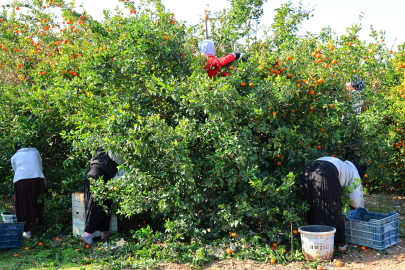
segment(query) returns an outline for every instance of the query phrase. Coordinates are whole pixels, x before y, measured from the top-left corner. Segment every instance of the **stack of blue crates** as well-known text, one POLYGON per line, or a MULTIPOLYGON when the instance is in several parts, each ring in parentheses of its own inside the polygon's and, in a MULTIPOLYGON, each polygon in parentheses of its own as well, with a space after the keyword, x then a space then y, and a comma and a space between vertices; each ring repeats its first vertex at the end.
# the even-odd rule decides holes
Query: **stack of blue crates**
POLYGON ((21 247, 24 227, 24 223, 8 223, 0 222, 0 250, 21 247))
POLYGON ((399 242, 399 217, 398 213, 390 213, 386 215, 377 213, 373 213, 364 208, 358 208, 345 214, 345 224, 346 242, 354 244, 369 247, 378 250, 383 250, 399 242))

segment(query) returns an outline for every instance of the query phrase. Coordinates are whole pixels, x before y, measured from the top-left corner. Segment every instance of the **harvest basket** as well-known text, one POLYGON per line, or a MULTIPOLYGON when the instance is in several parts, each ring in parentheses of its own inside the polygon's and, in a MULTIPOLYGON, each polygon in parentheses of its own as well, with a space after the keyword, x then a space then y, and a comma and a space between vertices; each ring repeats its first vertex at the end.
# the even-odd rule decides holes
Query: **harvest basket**
POLYGON ((20 222, 21 223, 8 223, 0 222, 0 250, 4 249, 8 249, 20 247, 22 244, 22 240, 24 227, 24 223, 20 222))
POLYGON ((302 251, 307 261, 312 261, 317 259, 330 260, 333 258, 334 244, 334 235, 336 231, 334 227, 329 226, 317 225, 309 225, 298 228, 298 230, 300 233, 302 245, 302 251))
POLYGON ((345 214, 345 225, 346 241, 353 244, 365 246, 378 250, 383 250, 399 242, 399 217, 398 213, 390 213, 386 215, 382 214, 369 212, 366 208, 358 208, 345 214))

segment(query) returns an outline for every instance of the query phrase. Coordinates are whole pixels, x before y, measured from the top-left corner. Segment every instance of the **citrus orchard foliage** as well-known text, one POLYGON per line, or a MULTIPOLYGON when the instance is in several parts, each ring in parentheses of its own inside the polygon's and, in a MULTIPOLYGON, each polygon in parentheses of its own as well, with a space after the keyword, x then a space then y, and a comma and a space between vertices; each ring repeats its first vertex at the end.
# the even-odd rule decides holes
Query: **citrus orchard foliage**
POLYGON ((2 14, 0 25, 1 45, 0 59, 1 107, 2 150, 1 157, 3 184, 10 187, 12 173, 8 163, 12 142, 23 140, 35 146, 43 153, 45 172, 54 195, 62 200, 48 198, 49 211, 68 206, 70 192, 80 189, 86 168, 86 160, 99 146, 121 153, 126 161, 125 176, 118 181, 104 184, 100 181, 95 184, 94 192, 101 200, 112 199, 120 204, 120 213, 127 215, 149 212, 155 223, 163 225, 178 238, 196 237, 213 238, 227 235, 230 230, 244 236, 250 230, 272 238, 304 223, 306 204, 301 200, 297 191, 297 180, 305 165, 321 156, 332 155, 341 158, 353 151, 369 166, 367 184, 370 190, 393 182, 399 185, 400 168, 394 172, 388 164, 395 162, 402 164, 403 89, 404 45, 392 54, 385 44, 383 33, 372 32, 376 43, 369 44, 358 39, 359 24, 349 28, 346 35, 338 37, 327 27, 318 35, 298 36, 298 30, 303 20, 311 16, 311 12, 288 3, 280 7, 268 34, 261 40, 254 39, 250 19, 261 14, 261 1, 234 1, 228 17, 216 12, 218 19, 211 21, 216 30, 213 35, 219 54, 231 52, 235 39, 244 38, 239 48, 249 58, 247 62, 235 61, 226 68, 231 77, 210 80, 200 64, 205 60, 198 53, 197 45, 205 33, 200 24, 187 27, 158 1, 124 2, 131 15, 124 17, 119 9, 115 14, 105 13, 105 22, 99 22, 62 1, 54 1, 44 8, 41 1, 25 5, 15 0, 2 14), (365 112, 358 116, 352 109, 357 97, 343 86, 354 75, 360 75, 367 86, 364 92, 365 112), (62 13, 63 21, 58 22, 56 13, 62 13), (244 5, 243 16, 236 11, 244 5), (19 11, 23 8, 29 10, 24 15, 19 11))
POLYGON ((399 192, 405 194, 405 184, 404 161, 405 152, 403 143, 405 142, 404 129, 404 117, 405 81, 405 48, 404 44, 399 47, 399 52, 395 52, 390 51, 389 54, 393 55, 392 66, 392 70, 387 75, 385 81, 379 82, 376 81, 376 87, 384 91, 386 107, 383 124, 386 132, 390 139, 391 144, 386 148, 381 148, 377 155, 382 158, 384 162, 381 162, 377 168, 375 168, 376 173, 375 177, 369 177, 367 183, 365 183, 370 190, 374 191, 382 190, 393 186, 399 192), (385 181, 388 177, 391 181, 389 182, 385 181))

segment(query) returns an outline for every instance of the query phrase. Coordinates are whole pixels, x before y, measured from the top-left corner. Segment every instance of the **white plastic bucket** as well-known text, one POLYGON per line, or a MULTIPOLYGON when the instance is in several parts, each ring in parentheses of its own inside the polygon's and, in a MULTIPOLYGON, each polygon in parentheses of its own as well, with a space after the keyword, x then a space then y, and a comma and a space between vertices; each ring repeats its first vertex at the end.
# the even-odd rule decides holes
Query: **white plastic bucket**
POLYGON ((16 216, 11 214, 10 212, 3 212, 1 215, 3 219, 3 222, 6 223, 13 223, 17 222, 16 216))
POLYGON ((329 226, 317 225, 309 225, 298 228, 298 230, 300 233, 302 245, 302 251, 304 256, 307 261, 312 261, 317 259, 330 260, 333 258, 334 246, 334 235, 336 231, 334 227, 329 226))

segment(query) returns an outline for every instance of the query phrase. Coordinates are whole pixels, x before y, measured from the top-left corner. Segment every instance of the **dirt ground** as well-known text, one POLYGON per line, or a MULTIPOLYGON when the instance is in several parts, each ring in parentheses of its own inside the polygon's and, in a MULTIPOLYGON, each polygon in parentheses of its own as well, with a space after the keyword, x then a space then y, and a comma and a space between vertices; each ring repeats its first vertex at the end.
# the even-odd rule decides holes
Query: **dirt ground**
MULTIPOLYGON (((356 269, 379 270, 405 270, 405 239, 400 237, 400 243, 390 247, 383 251, 378 251, 368 248, 363 251, 358 251, 358 246, 349 244, 348 247, 354 249, 347 254, 342 254, 335 256, 333 261, 321 264, 324 270, 347 270, 356 269), (343 265, 341 267, 337 266, 336 261, 340 261, 343 265)), ((202 269, 211 270, 223 269, 242 270, 248 270, 271 269, 277 270, 288 269, 313 269, 304 262, 294 262, 283 265, 279 264, 273 265, 269 263, 261 263, 251 260, 240 261, 233 259, 219 260, 203 266, 202 269)), ((400 223, 400 230, 404 228, 402 226, 405 222, 405 197, 399 195, 398 199, 394 199, 395 196, 390 194, 381 194, 376 196, 367 194, 364 196, 365 206, 370 212, 374 212, 386 214, 393 212, 399 213, 400 223)), ((191 269, 188 265, 166 263, 160 263, 156 270, 186 270, 191 269)))
MULTIPOLYGON (((400 238, 400 243, 390 247, 383 251, 378 251, 368 248, 365 251, 359 250, 357 246, 348 244, 353 250, 346 254, 341 254, 334 257, 334 261, 322 263, 323 269, 328 270, 338 269, 341 270, 355 269, 380 270, 405 270, 405 238, 400 238), (336 260, 340 260, 343 264, 340 268, 336 264, 336 260)), ((282 269, 313 269, 304 262, 296 262, 288 263, 284 266, 280 264, 260 263, 253 260, 240 261, 235 259, 227 259, 225 260, 218 260, 203 266, 202 269, 212 270, 221 269, 230 269, 239 270, 246 269, 250 270, 269 269, 281 270, 282 269)), ((400 230, 405 230, 402 226, 405 222, 405 196, 399 196, 395 199, 396 195, 388 194, 381 194, 377 195, 365 195, 365 206, 370 212, 374 212, 386 214, 393 212, 399 213, 400 223, 400 230)), ((159 263, 155 270, 184 270, 192 269, 188 264, 159 263)), ((1 197, 0 204, 0 208, 13 212, 12 199, 7 200, 1 197)))
MULTIPOLYGON (((336 262, 322 263, 323 269, 326 270, 347 270, 356 269, 379 270, 405 270, 405 239, 401 238, 401 240, 398 244, 386 249, 385 252, 377 251, 370 249, 361 252, 353 251, 348 254, 337 256, 333 259, 341 261, 343 265, 341 267, 337 266, 336 262)), ((260 263, 252 260, 240 261, 233 259, 229 259, 227 260, 219 260, 204 266, 202 269, 211 270, 225 269, 244 270, 275 269, 273 270, 292 269, 312 269, 308 266, 304 266, 304 262, 295 262, 284 265, 286 266, 260 263)), ((157 270, 185 270, 191 269, 189 266, 169 263, 160 263, 156 269, 157 270)))

